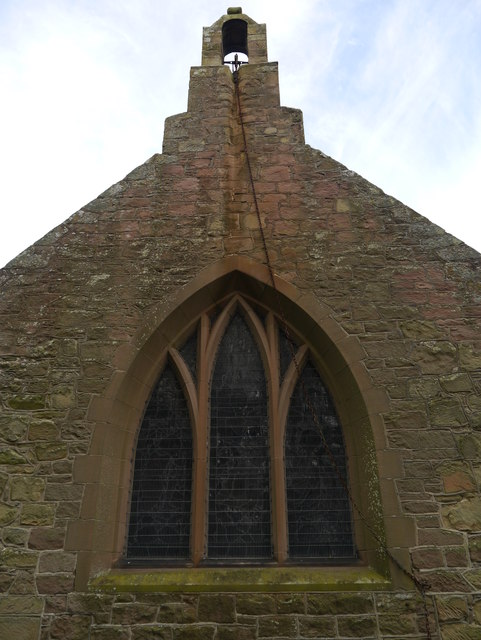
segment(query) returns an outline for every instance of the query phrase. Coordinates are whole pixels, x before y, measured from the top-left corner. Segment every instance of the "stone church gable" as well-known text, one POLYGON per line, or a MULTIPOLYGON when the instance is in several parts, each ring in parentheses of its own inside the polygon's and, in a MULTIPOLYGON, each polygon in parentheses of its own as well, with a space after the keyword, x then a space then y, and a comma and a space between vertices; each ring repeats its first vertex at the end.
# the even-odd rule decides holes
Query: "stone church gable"
MULTIPOLYGON (((478 638, 481 632, 481 357, 478 253, 331 158, 305 144, 301 111, 280 106, 277 64, 267 60, 265 28, 235 9, 204 30, 202 66, 191 69, 188 110, 166 120, 162 154, 156 154, 21 254, 0 271, 1 305, 0 527, 0 637, 43 638, 279 638, 478 638), (181 382, 193 430, 194 449, 208 427, 210 383, 201 377, 213 370, 223 333, 236 313, 251 333, 266 373, 269 429, 279 419, 279 434, 289 419, 290 400, 305 363, 310 361, 332 398, 344 438, 356 558, 294 562, 289 556, 284 512, 282 446, 270 462, 274 529, 272 560, 261 562, 210 562, 202 548, 207 515, 197 515, 208 501, 205 485, 208 469, 195 454, 192 507, 191 554, 184 562, 133 561, 127 552, 135 448, 148 401, 167 364, 181 382), (249 49, 249 62, 233 73, 221 56, 230 39, 249 49), (282 369, 278 352, 284 326, 292 335, 300 361, 282 369), (196 331, 199 336, 194 356, 196 376, 188 372, 181 351, 196 331), (232 21, 234 32, 222 30, 232 21)), ((269 436, 271 450, 280 444, 269 436)))

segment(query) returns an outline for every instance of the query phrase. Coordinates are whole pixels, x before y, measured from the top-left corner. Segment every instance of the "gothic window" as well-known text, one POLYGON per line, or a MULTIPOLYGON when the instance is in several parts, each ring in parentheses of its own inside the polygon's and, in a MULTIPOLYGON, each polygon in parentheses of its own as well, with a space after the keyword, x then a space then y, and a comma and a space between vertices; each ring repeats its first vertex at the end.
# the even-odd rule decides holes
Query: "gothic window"
POLYGON ((224 306, 203 315, 189 335, 169 350, 162 371, 146 408, 138 436, 133 474, 130 519, 126 552, 129 563, 145 560, 163 562, 252 562, 287 561, 336 562, 355 558, 351 515, 345 487, 347 471, 342 431, 332 400, 306 344, 287 335, 275 315, 253 307, 243 298, 234 295, 224 306))

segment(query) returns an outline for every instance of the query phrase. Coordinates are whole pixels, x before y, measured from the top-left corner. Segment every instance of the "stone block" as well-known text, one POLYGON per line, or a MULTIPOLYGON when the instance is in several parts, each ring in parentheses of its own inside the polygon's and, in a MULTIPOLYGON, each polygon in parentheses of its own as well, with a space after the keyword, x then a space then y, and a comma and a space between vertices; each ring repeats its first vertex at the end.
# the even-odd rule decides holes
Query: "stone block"
POLYGON ((0 439, 8 443, 15 443, 24 440, 27 432, 28 427, 26 421, 16 418, 5 417, 0 420, 0 439))
POLYGON ((427 341, 418 343, 417 342, 413 356, 414 361, 417 362, 424 374, 444 374, 448 371, 453 369, 456 365, 457 359, 457 350, 455 345, 450 342, 444 341, 427 341))
POLYGON ((371 595, 344 593, 329 594, 307 594, 307 613, 317 615, 328 615, 357 614, 372 613, 374 608, 371 595))
POLYGON ((84 640, 90 636, 90 630, 91 620, 89 616, 72 615, 70 616, 56 616, 54 617, 50 626, 50 636, 51 640, 80 640, 84 640))
POLYGON ((357 638, 372 637, 376 635, 376 621, 374 617, 344 616, 340 616, 338 619, 338 630, 340 636, 352 638, 357 638))
POLYGON ((256 640, 257 636, 257 629, 255 625, 250 626, 234 625, 218 625, 217 627, 216 640, 256 640))
POLYGON ((455 504, 445 506, 442 511, 444 519, 448 527, 456 529, 460 531, 466 531, 472 533, 481 531, 481 497, 466 498, 455 504))
POLYGON ((250 593, 246 594, 238 594, 236 598, 236 610, 238 614, 249 615, 264 615, 276 612, 276 602, 274 596, 267 594, 261 594, 250 593))
MULTIPOLYGON (((71 553, 66 553, 62 551, 46 551, 40 555, 39 566, 39 573, 59 573, 74 572, 76 560, 76 555, 71 553)), ((73 611, 85 613, 85 611, 72 609, 73 611)), ((94 611, 96 609, 92 608, 86 611, 94 611)))
POLYGON ((0 465, 12 466, 21 465, 25 464, 27 461, 24 455, 20 454, 16 449, 10 448, 4 448, 0 450, 0 465))
POLYGON ((467 420, 462 408, 460 401, 456 398, 449 398, 445 399, 436 399, 432 400, 428 403, 431 425, 439 427, 460 427, 466 424, 467 420))
POLYGON ((115 627, 108 625, 104 626, 92 626, 90 632, 89 640, 148 640, 158 638, 162 640, 165 636, 165 640, 171 640, 171 634, 167 636, 158 635, 158 636, 153 635, 149 637, 148 635, 142 637, 142 635, 137 636, 134 629, 131 636, 130 629, 119 626, 115 627))
POLYGON ((61 528, 45 527, 37 527, 32 529, 28 544, 29 548, 40 550, 61 549, 63 546, 65 538, 65 529, 61 528))
POLYGON ((299 616, 298 620, 299 622, 299 635, 304 638, 331 638, 336 636, 336 626, 335 617, 331 616, 299 616))
POLYGON ((235 622, 236 618, 234 596, 220 595, 202 595, 199 597, 198 612, 198 618, 200 622, 235 622))
POLYGON ((46 441, 53 441, 57 439, 58 434, 58 430, 53 421, 49 420, 38 420, 32 422, 29 427, 28 434, 28 439, 34 441, 39 441, 37 440, 46 441))
MULTIPOLYGON (((149 625, 133 627, 132 630, 132 636, 128 635, 127 638, 133 640, 171 640, 173 631, 172 627, 155 624, 156 625, 149 625)), ((99 640, 104 640, 104 636, 98 636, 99 640)), ((112 640, 116 640, 117 636, 112 636, 112 640)), ((106 640, 108 640, 108 636, 105 636, 106 640)), ((128 632, 127 628, 125 631, 128 632)))
POLYGON ((112 611, 112 624, 128 625, 153 623, 156 619, 157 611, 157 607, 136 603, 129 603, 125 604, 114 604, 112 611))
POLYGON ((380 631, 383 636, 396 636, 394 637, 414 635, 417 631, 417 616, 414 614, 407 614, 401 615, 393 613, 389 614, 383 614, 378 616, 378 622, 380 631))
POLYGON ((73 591, 74 581, 73 575, 69 573, 60 573, 49 575, 46 574, 37 576, 36 581, 37 589, 40 594, 65 594, 73 591))
POLYGON ((2 527, 10 524, 14 521, 17 516, 18 512, 18 508, 4 503, 0 503, 0 526, 2 527))
POLYGON ((27 503, 22 506, 22 510, 20 518, 20 523, 24 525, 31 526, 51 525, 53 523, 55 515, 55 505, 51 504, 41 504, 27 503))
POLYGON ((259 638, 263 637, 278 638, 293 638, 297 636, 297 627, 296 618, 293 616, 279 616, 261 616, 258 620, 258 634, 259 638))
POLYGON ((481 535, 470 535, 468 538, 469 553, 472 562, 481 563, 481 535))
POLYGON ((9 596, 0 597, 0 616, 22 614, 27 615, 38 614, 42 613, 44 603, 42 598, 32 595, 7 595, 9 596))
POLYGON ((481 626, 476 624, 451 624, 442 626, 442 640, 479 640, 481 637, 481 626))
POLYGON ((285 614, 290 613, 294 613, 305 614, 305 599, 303 594, 288 593, 290 594, 280 594, 275 597, 276 603, 276 609, 277 613, 285 614))
POLYGON ((5 548, 0 551, 0 566, 15 568, 23 568, 34 567, 37 565, 38 553, 34 551, 29 551, 10 548, 5 548))
POLYGON ((187 626, 181 626, 173 629, 173 640, 213 640, 216 629, 215 625, 189 625, 187 626))
POLYGON ((65 458, 67 456, 68 450, 67 445, 61 442, 50 442, 43 444, 37 445, 35 448, 35 452, 37 459, 41 461, 48 460, 57 460, 65 458))
POLYGON ((32 617, 20 616, 16 617, 8 616, 0 616, 0 638, 14 640, 38 640, 40 631, 41 621, 41 617, 32 617))
POLYGON ((11 482, 10 496, 12 500, 35 502, 41 501, 45 490, 45 479, 37 477, 14 477, 11 482))
POLYGON ((3 542, 7 545, 17 546, 21 547, 25 547, 29 536, 29 531, 25 529, 18 528, 12 527, 7 527, 3 529, 3 542))
POLYGON ((467 620, 468 616, 468 605, 466 599, 460 596, 436 596, 436 607, 439 619, 443 622, 451 621, 467 620))

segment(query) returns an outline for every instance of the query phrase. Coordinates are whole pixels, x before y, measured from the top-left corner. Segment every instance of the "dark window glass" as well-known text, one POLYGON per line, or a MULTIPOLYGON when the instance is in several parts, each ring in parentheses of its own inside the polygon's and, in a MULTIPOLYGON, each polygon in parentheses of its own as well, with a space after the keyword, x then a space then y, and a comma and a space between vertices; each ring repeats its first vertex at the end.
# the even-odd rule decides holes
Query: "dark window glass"
POLYGON ((243 318, 237 313, 230 323, 219 345, 211 387, 210 473, 209 478, 208 554, 211 559, 230 558, 268 558, 272 557, 269 474, 267 394, 264 370, 257 346, 243 318))
POLYGON ((342 477, 346 478, 345 452, 341 428, 331 399, 314 366, 309 361, 302 372, 291 399, 286 427, 285 448, 285 461, 288 519, 289 553, 290 558, 338 559, 355 557, 351 528, 351 516, 346 492, 323 446, 318 428, 307 405, 302 384, 317 416, 327 443, 342 477))
POLYGON ((196 381, 197 373, 196 369, 197 357, 197 331, 196 329, 179 351, 190 370, 194 382, 196 381))
POLYGON ((153 557, 173 559, 189 558, 192 476, 192 433, 188 408, 180 383, 169 364, 162 374, 148 404, 139 434, 136 453, 132 493, 128 548, 129 557, 153 557))

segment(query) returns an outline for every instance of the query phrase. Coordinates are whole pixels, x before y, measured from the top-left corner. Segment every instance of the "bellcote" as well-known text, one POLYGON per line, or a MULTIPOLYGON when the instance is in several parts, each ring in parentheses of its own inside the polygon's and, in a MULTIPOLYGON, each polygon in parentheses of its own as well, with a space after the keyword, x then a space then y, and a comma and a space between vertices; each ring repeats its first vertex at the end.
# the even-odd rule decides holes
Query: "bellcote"
POLYGON ((242 12, 242 8, 238 7, 228 8, 226 14, 209 27, 203 27, 202 66, 216 66, 223 65, 226 56, 231 53, 240 53, 246 56, 250 64, 262 64, 267 62, 267 48, 266 25, 257 23, 242 12))

